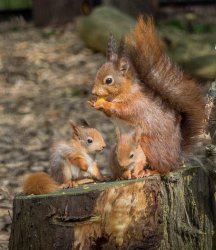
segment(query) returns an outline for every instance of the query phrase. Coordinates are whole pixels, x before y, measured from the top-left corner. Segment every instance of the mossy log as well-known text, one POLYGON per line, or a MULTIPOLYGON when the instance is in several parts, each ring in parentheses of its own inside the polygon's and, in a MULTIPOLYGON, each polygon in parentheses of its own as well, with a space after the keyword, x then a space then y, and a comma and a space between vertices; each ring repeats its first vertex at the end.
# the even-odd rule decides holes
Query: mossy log
POLYGON ((94 9, 92 13, 88 16, 82 17, 77 20, 77 29, 81 37, 88 47, 94 50, 99 52, 106 53, 107 47, 107 43, 110 31, 113 34, 118 44, 119 43, 124 34, 128 32, 134 28, 135 24, 135 19, 120 11, 112 7, 102 6, 103 7, 98 7, 94 9))
POLYGON ((13 219, 9 250, 24 250, 31 249, 40 250, 97 249, 171 249, 176 250, 199 249, 208 250, 213 249, 214 229, 214 217, 215 195, 208 175, 202 167, 187 167, 162 177, 158 175, 135 180, 120 181, 92 184, 47 195, 26 196, 22 194, 16 195, 13 206, 13 219))

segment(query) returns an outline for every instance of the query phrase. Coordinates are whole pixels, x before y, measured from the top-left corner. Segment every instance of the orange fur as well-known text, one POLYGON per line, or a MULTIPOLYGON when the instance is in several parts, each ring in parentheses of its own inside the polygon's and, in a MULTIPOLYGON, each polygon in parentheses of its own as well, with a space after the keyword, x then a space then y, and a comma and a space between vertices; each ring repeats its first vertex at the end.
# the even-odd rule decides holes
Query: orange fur
POLYGON ((55 191, 61 188, 72 187, 97 180, 103 180, 103 176, 101 175, 100 170, 96 163, 95 159, 92 157, 90 153, 95 153, 102 150, 105 146, 105 143, 101 134, 98 130, 92 128, 77 126, 72 123, 73 135, 72 139, 69 141, 60 141, 54 144, 52 148, 51 158, 50 162, 51 172, 51 177, 45 173, 36 173, 29 176, 24 183, 23 188, 24 193, 29 194, 37 194, 50 193, 55 191), (93 142, 88 144, 89 139, 93 142))
POLYGON ((101 134, 97 129, 93 128, 77 126, 74 124, 72 124, 73 134, 73 138, 69 141, 60 141, 53 145, 50 162, 51 166, 51 174, 54 179, 55 180, 62 184, 71 180, 76 180, 88 177, 91 177, 97 180, 102 180, 103 178, 97 165, 95 161, 91 158, 90 153, 96 153, 102 150, 105 146, 104 140, 101 134), (92 144, 88 144, 88 139, 92 140, 92 144))
POLYGON ((127 133, 121 134, 119 129, 116 130, 117 138, 117 144, 115 144, 110 153, 110 167, 114 178, 127 179, 135 178, 144 176, 145 174, 144 168, 147 163, 146 157, 140 145, 141 136, 141 132, 139 128, 135 132, 131 133, 127 133), (133 155, 133 157, 132 158, 129 156, 133 155))
POLYGON ((205 105, 204 100, 197 85, 193 80, 188 78, 169 58, 164 52, 163 44, 157 34, 154 27, 153 21, 150 17, 144 20, 141 16, 134 30, 122 40, 118 52, 109 48, 108 60, 97 72, 92 93, 99 97, 104 97, 105 101, 98 103, 94 101, 89 102, 93 107, 104 112, 108 116, 112 118, 121 120, 122 126, 141 127, 143 131, 141 145, 149 163, 153 169, 161 173, 165 173, 178 168, 183 159, 186 157, 194 145, 204 126, 205 112, 205 105), (107 77, 112 79, 112 83, 106 84, 107 77))
POLYGON ((37 195, 41 194, 50 193, 57 191, 59 188, 57 183, 47 174, 43 172, 40 172, 29 175, 23 183, 23 192, 28 195, 33 194, 37 195))
POLYGON ((183 151, 188 151, 195 144, 197 137, 202 131, 204 125, 205 115, 205 104, 204 100, 201 96, 200 90, 195 81, 186 76, 176 65, 172 63, 170 59, 164 52, 162 43, 155 30, 153 21, 150 17, 145 21, 141 16, 132 34, 134 38, 133 40, 131 35, 126 40, 126 45, 128 53, 134 68, 135 68, 139 79, 143 80, 141 82, 162 99, 164 103, 165 103, 178 112, 182 116, 181 125, 181 133, 182 139, 181 146, 183 151))
POLYGON ((81 170, 86 171, 87 171, 88 167, 88 165, 86 161, 84 161, 86 160, 82 158, 82 155, 77 156, 79 155, 74 156, 73 154, 68 156, 67 155, 67 159, 71 162, 69 163, 79 166, 81 170))

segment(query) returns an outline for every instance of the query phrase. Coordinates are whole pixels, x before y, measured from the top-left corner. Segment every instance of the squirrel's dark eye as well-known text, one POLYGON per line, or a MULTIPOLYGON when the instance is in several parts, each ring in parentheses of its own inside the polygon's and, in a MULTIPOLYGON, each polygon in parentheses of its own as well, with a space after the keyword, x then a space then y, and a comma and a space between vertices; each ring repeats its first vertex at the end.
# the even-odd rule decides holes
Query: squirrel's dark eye
POLYGON ((108 85, 112 84, 113 83, 113 79, 112 76, 108 76, 104 79, 104 83, 108 85))
POLYGON ((94 141, 93 140, 92 138, 88 138, 87 141, 88 144, 90 144, 94 141))
POLYGON ((132 159, 134 157, 134 153, 131 153, 130 155, 130 159, 132 159))

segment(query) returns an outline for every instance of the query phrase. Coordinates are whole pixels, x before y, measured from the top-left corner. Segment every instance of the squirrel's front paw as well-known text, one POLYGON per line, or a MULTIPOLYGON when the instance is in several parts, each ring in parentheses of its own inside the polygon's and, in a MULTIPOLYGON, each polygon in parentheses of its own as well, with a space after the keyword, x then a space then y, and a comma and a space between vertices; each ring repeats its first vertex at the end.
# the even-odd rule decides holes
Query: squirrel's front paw
POLYGON ((121 177, 123 179, 128 179, 128 180, 132 178, 131 172, 132 171, 128 170, 124 172, 121 177))
POLYGON ((96 109, 98 109, 99 110, 104 108, 104 103, 105 105, 106 101, 104 98, 98 98, 97 100, 91 99, 93 100, 88 101, 89 104, 96 109))
POLYGON ((77 186, 77 183, 75 181, 71 180, 70 180, 68 181, 67 181, 61 185, 60 186, 61 189, 65 189, 72 188, 77 186))
POLYGON ((90 105, 90 106, 95 107, 96 100, 93 99, 86 102, 90 105))
POLYGON ((141 178, 145 176, 146 176, 146 174, 144 170, 141 170, 141 171, 135 174, 136 173, 132 173, 132 177, 135 178, 141 178))

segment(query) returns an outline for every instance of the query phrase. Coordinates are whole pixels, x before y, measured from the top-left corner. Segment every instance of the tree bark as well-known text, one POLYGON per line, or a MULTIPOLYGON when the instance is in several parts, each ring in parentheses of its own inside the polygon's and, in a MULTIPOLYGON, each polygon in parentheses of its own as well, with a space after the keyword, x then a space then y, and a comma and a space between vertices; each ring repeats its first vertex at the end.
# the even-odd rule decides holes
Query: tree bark
POLYGON ((215 214, 215 182, 211 181, 206 171, 200 167, 187 167, 162 177, 157 175, 136 180, 120 181, 92 184, 47 195, 26 196, 19 193, 14 200, 12 229, 9 246, 10 250, 22 250, 33 249, 37 250, 70 249, 123 249, 171 249, 176 250, 199 249, 208 250, 213 249, 215 214))
POLYGON ((77 16, 81 14, 81 1, 67 0, 33 0, 32 3, 33 14, 34 20, 35 25, 39 26, 56 25, 64 24, 71 21, 77 16))

